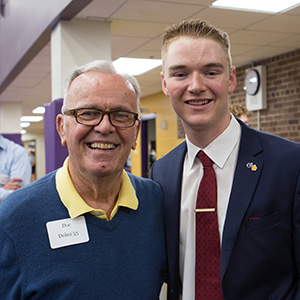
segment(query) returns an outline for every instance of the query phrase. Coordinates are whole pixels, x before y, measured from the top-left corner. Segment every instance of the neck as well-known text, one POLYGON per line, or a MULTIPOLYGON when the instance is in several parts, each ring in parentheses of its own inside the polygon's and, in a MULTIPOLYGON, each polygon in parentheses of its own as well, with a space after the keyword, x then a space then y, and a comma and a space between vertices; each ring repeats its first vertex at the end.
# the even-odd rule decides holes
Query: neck
POLYGON ((108 217, 109 217, 117 201, 119 192, 121 187, 121 182, 122 172, 117 176, 103 176, 99 177, 91 176, 84 176, 84 178, 72 178, 71 173, 70 175, 75 188, 79 194, 86 203, 93 208, 97 209, 101 209, 105 211, 108 217))
POLYGON ((203 149, 205 148, 211 143, 220 135, 224 132, 225 129, 229 126, 231 118, 230 114, 224 122, 217 126, 216 125, 208 126, 205 125, 192 127, 184 126, 184 123, 183 126, 185 131, 188 138, 191 143, 198 147, 203 149))

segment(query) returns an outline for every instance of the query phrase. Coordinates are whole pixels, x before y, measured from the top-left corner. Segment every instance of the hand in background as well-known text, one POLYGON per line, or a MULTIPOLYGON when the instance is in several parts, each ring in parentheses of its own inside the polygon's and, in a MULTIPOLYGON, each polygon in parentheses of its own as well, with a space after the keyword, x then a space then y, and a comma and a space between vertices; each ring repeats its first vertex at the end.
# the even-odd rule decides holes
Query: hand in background
POLYGON ((7 190, 15 190, 13 191, 17 190, 23 186, 19 183, 23 181, 23 179, 19 178, 13 178, 13 179, 9 181, 4 185, 1 187, 7 190))

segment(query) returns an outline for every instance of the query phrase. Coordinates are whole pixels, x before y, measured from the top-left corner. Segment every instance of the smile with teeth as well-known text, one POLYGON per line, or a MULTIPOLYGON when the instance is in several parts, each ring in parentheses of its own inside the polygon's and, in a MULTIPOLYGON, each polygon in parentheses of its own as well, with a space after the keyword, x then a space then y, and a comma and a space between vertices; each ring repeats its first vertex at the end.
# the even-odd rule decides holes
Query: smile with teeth
POLYGON ((205 99, 207 100, 191 100, 187 101, 188 104, 198 106, 204 105, 209 103, 211 100, 205 99))
POLYGON ((101 143, 90 143, 92 144, 88 144, 88 147, 92 149, 108 150, 110 150, 116 148, 117 146, 113 144, 101 143))

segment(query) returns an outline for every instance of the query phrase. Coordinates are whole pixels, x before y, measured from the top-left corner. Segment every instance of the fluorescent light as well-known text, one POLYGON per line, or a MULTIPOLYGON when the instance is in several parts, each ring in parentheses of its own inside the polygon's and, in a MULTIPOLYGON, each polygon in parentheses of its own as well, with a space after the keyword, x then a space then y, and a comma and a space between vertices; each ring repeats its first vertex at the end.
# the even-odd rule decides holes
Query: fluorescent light
POLYGON ((44 114, 45 112, 45 107, 39 106, 40 107, 36 107, 32 112, 32 113, 37 114, 44 114))
POLYGON ((151 70, 161 65, 161 59, 149 59, 133 58, 129 58, 121 57, 113 62, 114 67, 120 72, 128 73, 128 74, 136 76, 142 74, 151 70))
POLYGON ((22 135, 27 133, 28 132, 24 129, 23 128, 20 132, 22 135))
POLYGON ((29 122, 21 122, 20 126, 23 128, 26 128, 30 126, 32 124, 29 122))
POLYGON ((291 8, 300 4, 299 0, 286 0, 282 1, 266 0, 253 0, 249 1, 237 0, 218 0, 214 2, 213 1, 212 6, 229 9, 245 10, 258 11, 260 12, 275 13, 290 9, 291 8))
POLYGON ((39 122, 43 120, 43 117, 41 116, 23 116, 20 118, 21 122, 39 122))

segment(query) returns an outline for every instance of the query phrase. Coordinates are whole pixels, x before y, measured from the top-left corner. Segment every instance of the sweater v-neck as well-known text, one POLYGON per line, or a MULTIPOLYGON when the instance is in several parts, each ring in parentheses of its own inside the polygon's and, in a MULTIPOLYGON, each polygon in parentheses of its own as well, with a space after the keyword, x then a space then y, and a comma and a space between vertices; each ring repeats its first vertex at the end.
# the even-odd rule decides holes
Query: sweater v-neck
POLYGON ((84 215, 87 221, 88 222, 98 227, 108 231, 113 231, 119 224, 123 218, 126 213, 127 215, 129 210, 130 212, 130 209, 123 207, 121 207, 116 214, 110 221, 99 218, 95 216, 90 213, 87 213, 84 215))

